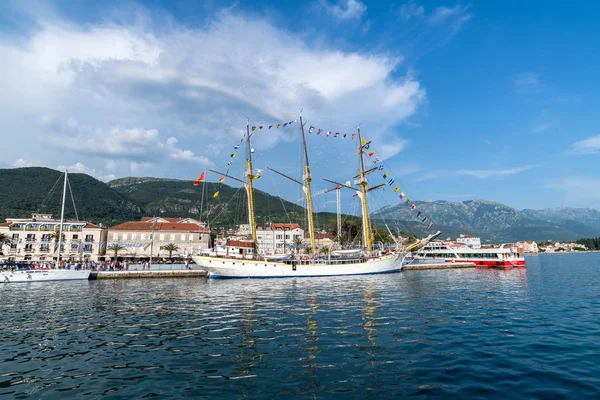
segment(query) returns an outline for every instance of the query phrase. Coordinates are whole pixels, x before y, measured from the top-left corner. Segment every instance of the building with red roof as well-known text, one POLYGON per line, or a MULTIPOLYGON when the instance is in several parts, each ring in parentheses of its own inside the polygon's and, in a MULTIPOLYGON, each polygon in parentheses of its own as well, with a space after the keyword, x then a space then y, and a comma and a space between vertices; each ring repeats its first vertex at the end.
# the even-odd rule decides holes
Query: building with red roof
POLYGON ((191 218, 144 217, 139 221, 129 221, 110 228, 108 234, 108 252, 107 257, 114 258, 114 252, 110 250, 111 246, 118 244, 124 249, 117 251, 117 257, 125 259, 134 260, 154 259, 166 259, 170 257, 174 259, 186 258, 209 246, 210 232, 205 223, 191 218), (170 252, 164 248, 169 244, 173 244, 178 249, 170 252))

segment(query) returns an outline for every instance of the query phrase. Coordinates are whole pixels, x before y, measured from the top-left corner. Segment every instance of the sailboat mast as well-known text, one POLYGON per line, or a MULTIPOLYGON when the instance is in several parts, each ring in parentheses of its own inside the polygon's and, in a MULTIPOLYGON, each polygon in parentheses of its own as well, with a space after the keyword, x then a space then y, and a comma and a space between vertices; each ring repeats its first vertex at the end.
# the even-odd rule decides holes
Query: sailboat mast
POLYGON ((308 216, 308 225, 311 242, 311 246, 312 254, 316 252, 315 236, 314 229, 313 213, 312 200, 311 189, 312 175, 311 177, 309 162, 307 148, 304 130, 304 126, 302 116, 302 111, 300 111, 300 125, 302 138, 305 157, 305 174, 303 178, 305 184, 303 188, 305 192, 307 200, 308 216))
POLYGON ((66 194, 68 174, 68 170, 65 170, 64 183, 62 199, 61 212, 60 222, 59 229, 59 239, 58 246, 57 261, 57 265, 60 266, 61 255, 62 237, 63 228, 64 214, 66 194))
POLYGON ((247 139, 247 181, 244 185, 246 189, 247 193, 248 201, 248 206, 249 222, 251 226, 251 235, 254 246, 256 246, 257 240, 255 218, 254 206, 253 191, 253 179, 257 179, 259 176, 253 175, 252 162, 252 153, 250 136, 249 119, 247 119, 247 131, 246 135, 247 139))
POLYGON ((361 188, 360 195, 362 202, 362 216, 363 234, 363 238, 364 248, 369 252, 371 249, 371 237, 370 232, 368 211, 367 198, 367 186, 368 184, 365 172, 364 163, 364 147, 361 136, 360 126, 358 126, 358 136, 360 164, 360 182, 359 184, 361 188))

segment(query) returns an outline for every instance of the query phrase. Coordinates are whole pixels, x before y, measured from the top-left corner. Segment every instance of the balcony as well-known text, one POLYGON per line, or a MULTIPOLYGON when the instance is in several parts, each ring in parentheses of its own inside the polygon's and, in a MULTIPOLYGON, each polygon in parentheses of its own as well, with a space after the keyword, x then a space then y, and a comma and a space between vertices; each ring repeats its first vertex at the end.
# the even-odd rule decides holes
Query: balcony
POLYGON ((49 253, 50 251, 50 249, 48 248, 40 248, 39 251, 41 253, 49 253))
POLYGON ((85 243, 93 243, 94 241, 93 237, 91 238, 86 237, 85 239, 85 243))

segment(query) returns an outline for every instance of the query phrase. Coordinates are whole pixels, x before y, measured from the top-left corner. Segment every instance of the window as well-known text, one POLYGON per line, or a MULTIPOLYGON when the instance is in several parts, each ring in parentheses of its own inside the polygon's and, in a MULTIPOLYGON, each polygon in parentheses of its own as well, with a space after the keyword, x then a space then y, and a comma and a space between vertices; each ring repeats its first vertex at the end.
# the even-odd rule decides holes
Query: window
POLYGON ((189 234, 189 240, 192 241, 193 241, 193 234, 189 234))
POLYGON ((13 234, 12 237, 14 239, 18 239, 19 238, 19 234, 13 234))
POLYGON ((50 234, 43 234, 42 237, 42 241, 49 241, 50 239, 50 234))
POLYGON ((33 245, 31 243, 27 243, 25 246, 25 251, 32 251, 33 245))
POLYGON ((92 250, 92 245, 90 244, 86 244, 84 247, 84 251, 89 252, 93 251, 92 250))
POLYGON ((76 234, 74 234, 72 238, 73 240, 77 240, 78 239, 78 235, 76 234))
POLYGON ((88 242, 93 242, 93 235, 89 234, 87 236, 86 234, 85 241, 88 242))
POLYGON ((281 240, 283 237, 283 235, 278 234, 277 236, 276 234, 276 239, 277 239, 281 240))
POLYGON ((113 240, 118 240, 118 233, 114 233, 113 236, 113 240))
POLYGON ((146 235, 142 233, 140 236, 141 241, 142 240, 145 240, 146 235))
POLYGON ((184 241, 186 240, 186 235, 185 234, 181 234, 181 240, 184 241))
POLYGON ((160 234, 160 238, 159 236, 160 241, 164 241, 164 237, 165 235, 164 234, 160 234))
POLYGON ((71 245, 71 249, 73 250, 77 250, 79 248, 79 244, 75 243, 72 243, 71 245))
POLYGON ((169 240, 171 240, 171 241, 175 240, 175 236, 174 234, 170 234, 169 236, 169 240))
POLYGON ((300 235, 299 234, 295 234, 294 237, 294 239, 299 239, 300 237, 300 235))
POLYGON ((35 240, 35 234, 27 234, 27 240, 30 241, 35 240))
POLYGON ((132 232, 131 239, 134 240, 135 240, 137 236, 137 234, 133 233, 132 232))
POLYGON ((285 239, 290 239, 290 235, 285 235, 285 239))
POLYGON ((123 233, 122 235, 122 239, 125 240, 127 240, 128 236, 127 233, 123 233))

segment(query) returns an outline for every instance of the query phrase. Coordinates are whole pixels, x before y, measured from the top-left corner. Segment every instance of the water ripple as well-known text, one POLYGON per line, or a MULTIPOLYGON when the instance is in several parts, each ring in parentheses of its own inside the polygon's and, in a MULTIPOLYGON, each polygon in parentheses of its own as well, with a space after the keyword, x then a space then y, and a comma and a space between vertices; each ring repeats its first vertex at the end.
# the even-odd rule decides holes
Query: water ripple
POLYGON ((600 254, 584 254, 564 257, 544 256, 529 258, 527 270, 498 271, 482 270, 426 271, 367 277, 264 280, 211 281, 202 279, 74 282, 0 286, 2 334, 0 341, 0 394, 16 398, 123 398, 176 397, 205 398, 335 398, 443 397, 482 398, 600 398, 600 254))

